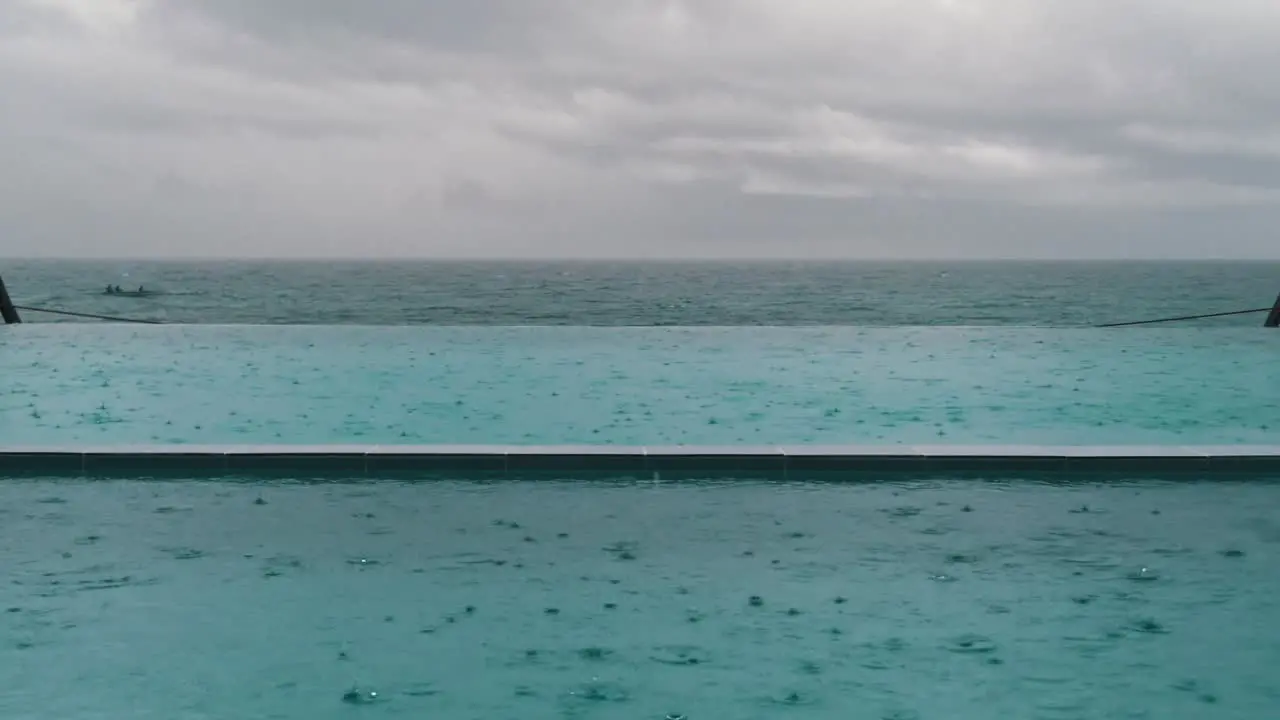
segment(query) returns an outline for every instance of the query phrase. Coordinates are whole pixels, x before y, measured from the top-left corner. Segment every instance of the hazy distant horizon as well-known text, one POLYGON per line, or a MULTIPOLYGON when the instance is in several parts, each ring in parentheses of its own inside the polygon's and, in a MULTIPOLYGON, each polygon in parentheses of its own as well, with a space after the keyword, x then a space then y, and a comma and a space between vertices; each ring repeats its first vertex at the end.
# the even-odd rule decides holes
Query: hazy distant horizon
POLYGON ((165 263, 293 263, 328 262, 385 264, 394 263, 510 263, 526 264, 547 263, 643 263, 652 264, 675 263, 781 263, 785 264, 822 263, 883 263, 887 264, 970 263, 1053 264, 1057 263, 1096 264, 1139 263, 1145 264, 1226 263, 1280 263, 1280 253, 1274 256, 1240 257, 949 257, 858 257, 852 256, 806 257, 728 256, 718 257, 678 256, 656 257, 552 256, 532 257, 468 257, 390 256, 370 257, 348 256, 295 256, 291 257, 245 256, 0 256, 0 262, 83 262, 92 263, 115 262, 165 263))

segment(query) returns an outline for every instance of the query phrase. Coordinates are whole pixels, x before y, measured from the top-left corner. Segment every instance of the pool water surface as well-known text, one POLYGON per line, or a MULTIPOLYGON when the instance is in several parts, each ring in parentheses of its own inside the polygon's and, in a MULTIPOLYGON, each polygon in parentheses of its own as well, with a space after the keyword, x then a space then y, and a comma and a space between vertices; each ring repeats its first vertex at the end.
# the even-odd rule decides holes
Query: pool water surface
POLYGON ((616 328, 280 327, 31 325, 0 329, 6 376, 0 391, 0 443, 11 445, 316 444, 617 445, 782 445, 786 444, 1171 445, 1274 444, 1280 430, 1280 391, 1275 382, 1276 335, 1255 328, 1071 330, 1034 328, 616 328))
POLYGON ((1280 696, 1273 669, 1280 664, 1280 484, 1267 479, 1087 482, 944 480, 851 484, 732 482, 443 481, 435 482, 70 480, 49 478, 0 482, 0 551, 8 573, 0 615, 0 714, 6 718, 459 718, 623 718, 901 720, 1271 718, 1280 696))

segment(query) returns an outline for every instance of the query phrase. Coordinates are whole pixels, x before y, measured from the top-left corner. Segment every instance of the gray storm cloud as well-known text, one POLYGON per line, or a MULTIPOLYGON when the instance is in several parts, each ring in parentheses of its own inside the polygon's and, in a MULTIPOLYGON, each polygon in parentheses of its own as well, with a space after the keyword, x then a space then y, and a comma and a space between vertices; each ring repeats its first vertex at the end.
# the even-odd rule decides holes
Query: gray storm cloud
POLYGON ((174 256, 715 257, 1278 257, 1280 242, 1270 235, 1280 216, 1280 80, 1280 4, 1258 0, 1023 0, 615 0, 605 3, 562 0, 379 0, 0 0, 0 255, 174 256))

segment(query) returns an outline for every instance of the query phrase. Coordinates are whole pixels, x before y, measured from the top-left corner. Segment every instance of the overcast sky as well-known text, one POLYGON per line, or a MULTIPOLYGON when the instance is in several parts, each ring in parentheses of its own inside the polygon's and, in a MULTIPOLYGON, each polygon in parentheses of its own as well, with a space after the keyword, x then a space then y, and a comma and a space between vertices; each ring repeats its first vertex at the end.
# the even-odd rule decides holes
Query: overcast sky
POLYGON ((25 256, 873 257, 1280 257, 1280 1, 1264 0, 0 0, 0 255, 25 256))

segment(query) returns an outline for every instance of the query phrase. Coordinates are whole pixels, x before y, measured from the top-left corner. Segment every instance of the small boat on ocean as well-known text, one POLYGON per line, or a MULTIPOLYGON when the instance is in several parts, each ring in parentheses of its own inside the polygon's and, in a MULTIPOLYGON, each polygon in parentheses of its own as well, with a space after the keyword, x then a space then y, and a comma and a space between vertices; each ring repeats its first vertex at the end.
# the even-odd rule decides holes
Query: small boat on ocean
POLYGON ((108 285, 103 294, 106 295, 128 297, 148 297, 158 295, 161 293, 153 290, 148 290, 141 286, 134 290, 126 290, 117 285, 108 285))

